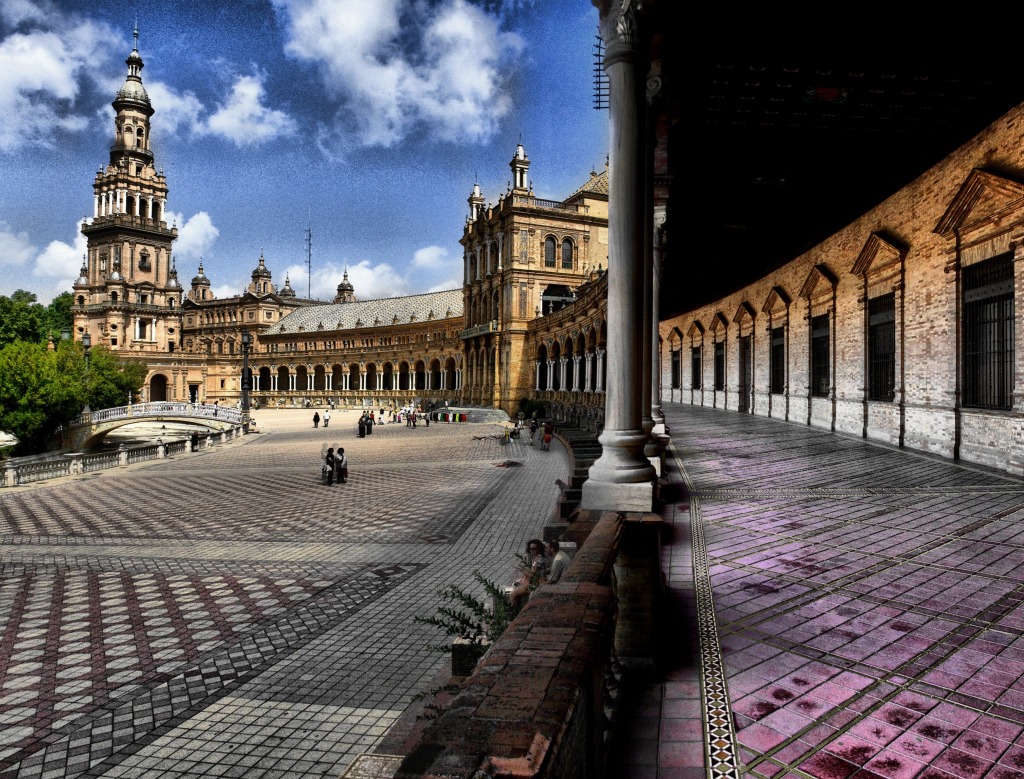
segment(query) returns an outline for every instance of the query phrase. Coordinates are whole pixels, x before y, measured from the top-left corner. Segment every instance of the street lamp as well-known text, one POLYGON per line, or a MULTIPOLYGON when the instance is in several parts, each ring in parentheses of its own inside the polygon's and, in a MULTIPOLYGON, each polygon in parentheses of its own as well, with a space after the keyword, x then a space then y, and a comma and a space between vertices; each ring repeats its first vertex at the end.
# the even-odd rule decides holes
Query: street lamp
POLYGON ((247 330, 243 330, 241 334, 241 342, 243 357, 243 368, 241 380, 242 404, 242 418, 243 434, 247 434, 249 429, 250 405, 249 393, 251 388, 251 373, 248 361, 249 355, 252 345, 252 339, 251 335, 247 330))
POLYGON ((91 413, 91 411, 88 400, 90 386, 89 377, 89 355, 91 347, 91 336, 89 332, 85 332, 82 336, 82 342, 84 350, 84 354, 86 375, 86 382, 87 394, 86 403, 83 412, 86 413, 91 413))

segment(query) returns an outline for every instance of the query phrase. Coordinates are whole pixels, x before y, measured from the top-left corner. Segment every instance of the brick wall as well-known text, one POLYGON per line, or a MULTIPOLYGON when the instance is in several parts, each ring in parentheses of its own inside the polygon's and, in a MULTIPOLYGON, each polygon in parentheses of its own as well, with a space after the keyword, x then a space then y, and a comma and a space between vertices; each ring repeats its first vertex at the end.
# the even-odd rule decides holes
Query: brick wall
POLYGON ((988 465, 1022 475, 1024 376, 1020 352, 1024 347, 1024 252, 1024 106, 1015 109, 926 173, 839 232, 771 274, 715 302, 661 323, 663 399, 736 410, 740 373, 738 343, 745 306, 753 310, 753 412, 988 465), (964 338, 962 269, 1006 252, 1013 252, 1016 356, 1011 369, 1015 374, 1011 407, 994 410, 965 407, 963 399, 963 355, 957 344, 964 338), (896 392, 893 401, 867 400, 867 300, 891 292, 896 300, 896 392), (811 396, 810 317, 826 313, 831 316, 831 383, 825 396, 811 396), (786 393, 770 394, 770 327, 786 323, 786 393), (714 392, 713 341, 726 340, 727 392, 714 392), (702 390, 691 391, 690 347, 703 346, 702 390), (682 350, 680 388, 671 389, 671 350, 682 350))

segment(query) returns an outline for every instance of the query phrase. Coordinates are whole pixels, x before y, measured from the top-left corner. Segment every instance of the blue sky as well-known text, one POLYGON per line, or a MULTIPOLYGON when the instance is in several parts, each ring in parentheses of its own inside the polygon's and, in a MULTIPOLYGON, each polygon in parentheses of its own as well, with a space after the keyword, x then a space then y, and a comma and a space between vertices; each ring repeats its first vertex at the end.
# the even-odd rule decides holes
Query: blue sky
POLYGON ((173 252, 181 281, 187 285, 201 260, 218 298, 241 292, 262 252, 278 286, 288 277, 298 295, 330 300, 346 268, 361 300, 461 287, 462 230, 474 181, 493 204, 510 183, 509 162, 520 139, 530 159, 532 184, 537 197, 563 200, 606 162, 609 113, 592 109, 593 50, 599 15, 589 0, 231 0, 221 3, 178 1, 67 3, 38 0, 0 0, 0 295, 27 288, 44 304, 72 286, 86 249, 80 221, 93 213, 93 175, 107 161, 113 134, 113 98, 125 79, 137 19, 143 81, 153 105, 152 149, 169 185, 168 214, 180 231, 173 252), (307 275, 306 228, 312 230, 312 275, 307 275))

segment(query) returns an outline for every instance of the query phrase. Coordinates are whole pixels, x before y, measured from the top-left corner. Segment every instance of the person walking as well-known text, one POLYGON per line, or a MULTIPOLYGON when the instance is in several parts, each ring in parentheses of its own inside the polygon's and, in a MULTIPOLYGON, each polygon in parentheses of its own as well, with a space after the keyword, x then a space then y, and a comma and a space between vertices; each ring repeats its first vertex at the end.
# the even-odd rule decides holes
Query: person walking
POLYGON ((326 410, 323 416, 323 420, 325 429, 329 426, 328 425, 330 418, 330 409, 326 410))
MULTIPOLYGON (((320 416, 318 412, 315 412, 313 416, 313 426, 314 428, 318 428, 320 420, 320 416)), ((326 423, 325 426, 326 428, 326 423)))
POLYGON ((327 480, 326 483, 329 486, 333 486, 334 481, 336 460, 333 448, 328 448, 325 458, 325 463, 327 480))

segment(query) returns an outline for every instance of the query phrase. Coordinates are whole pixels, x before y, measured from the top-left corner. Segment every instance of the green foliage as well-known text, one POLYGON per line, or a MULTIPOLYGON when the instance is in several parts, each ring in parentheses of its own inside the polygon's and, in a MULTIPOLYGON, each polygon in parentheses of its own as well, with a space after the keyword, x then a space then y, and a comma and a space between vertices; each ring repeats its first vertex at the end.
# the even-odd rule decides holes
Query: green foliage
POLYGON ((20 441, 14 452, 20 455, 46 451, 58 426, 67 423, 81 411, 86 395, 81 347, 71 342, 61 342, 56 350, 50 351, 42 344, 17 341, 0 348, 0 428, 15 435, 20 441))
POLYGON ((16 341, 24 341, 34 343, 45 343, 51 335, 55 341, 59 340, 62 332, 71 330, 73 323, 72 309, 73 297, 69 291, 59 295, 47 306, 38 304, 36 294, 18 289, 9 297, 0 295, 0 348, 16 341))
POLYGON ((41 338, 48 338, 51 334, 55 341, 66 331, 70 333, 73 327, 73 315, 71 310, 74 300, 72 293, 64 292, 54 298, 46 308, 43 317, 43 330, 40 334, 41 338))
MULTIPOLYGON (((478 643, 495 641, 505 630, 515 616, 511 605, 499 586, 482 575, 478 570, 472 576, 483 587, 487 597, 496 605, 493 612, 485 601, 457 586, 450 586, 437 593, 447 605, 438 606, 434 615, 430 617, 414 617, 415 621, 441 628, 448 637, 467 639, 478 643)), ((428 697, 435 699, 442 693, 455 694, 459 689, 459 685, 447 684, 414 695, 413 700, 419 700, 428 697)), ((426 705, 419 718, 434 719, 444 712, 444 707, 432 702, 426 705)), ((427 648, 449 654, 452 650, 452 643, 440 644, 428 644, 427 648)))
POLYGON ((94 410, 122 406, 128 402, 129 391, 136 400, 140 397, 140 390, 149 369, 145 363, 135 360, 120 360, 116 353, 103 346, 92 347, 89 354, 88 391, 89 406, 94 410))
POLYGON ((15 341, 0 348, 0 429, 15 435, 20 441, 13 453, 20 455, 41 453, 52 447, 57 429, 76 418, 86 404, 95 410, 126 404, 130 390, 137 398, 147 372, 147 365, 137 361, 119 361, 116 355, 104 347, 95 347, 90 351, 87 369, 84 349, 79 342, 57 340, 53 350, 38 342, 15 341))
MULTIPOLYGON (((447 636, 475 641, 494 641, 502 634, 514 617, 511 605, 498 585, 485 577, 478 571, 474 571, 474 579, 484 588, 486 595, 495 603, 495 609, 491 609, 488 603, 473 594, 453 585, 438 591, 438 595, 446 605, 438 606, 434 615, 430 617, 414 617, 415 621, 442 628, 447 636)), ((451 643, 440 645, 429 645, 429 648, 444 652, 451 652, 451 643)))

